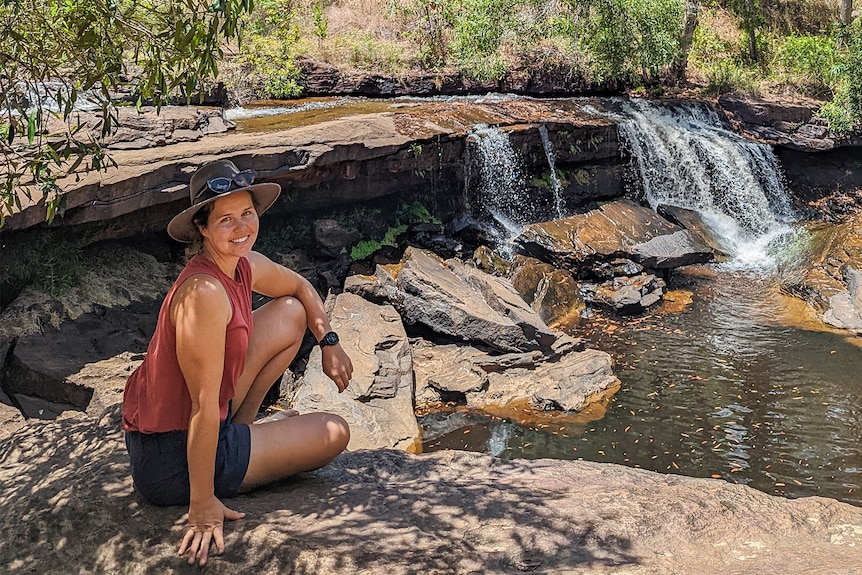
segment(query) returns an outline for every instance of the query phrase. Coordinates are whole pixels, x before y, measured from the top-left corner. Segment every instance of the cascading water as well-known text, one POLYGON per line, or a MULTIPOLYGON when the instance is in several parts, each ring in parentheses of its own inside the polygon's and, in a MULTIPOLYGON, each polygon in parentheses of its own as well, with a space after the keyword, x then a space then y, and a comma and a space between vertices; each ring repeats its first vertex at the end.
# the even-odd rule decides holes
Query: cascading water
POLYGON ((739 267, 764 267, 773 263, 775 247, 787 241, 795 233, 788 224, 796 219, 784 188, 777 161, 769 146, 749 141, 723 128, 717 114, 706 105, 679 105, 672 109, 637 100, 621 103, 621 115, 617 117, 622 140, 629 155, 646 200, 654 209, 661 204, 691 209, 700 213, 733 258, 732 263, 739 267))
POLYGON ((562 195, 562 184, 556 173, 556 160, 552 142, 550 140, 546 126, 543 124, 538 128, 549 166, 549 175, 553 196, 555 212, 556 217, 561 219, 565 217, 562 195))
POLYGON ((498 242, 501 250, 506 251, 512 239, 522 231, 524 223, 530 219, 531 203, 524 187, 520 161, 513 148, 506 133, 496 127, 479 124, 469 134, 468 141, 471 145, 470 150, 474 152, 474 165, 478 168, 477 195, 479 206, 487 212, 502 228, 498 242))

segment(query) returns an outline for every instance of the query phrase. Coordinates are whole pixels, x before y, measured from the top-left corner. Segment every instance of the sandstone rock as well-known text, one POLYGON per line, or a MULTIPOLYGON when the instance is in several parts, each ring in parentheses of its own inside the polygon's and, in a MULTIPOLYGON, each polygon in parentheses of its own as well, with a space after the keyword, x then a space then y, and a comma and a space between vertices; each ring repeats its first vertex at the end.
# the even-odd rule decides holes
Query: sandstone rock
MULTIPOLYGON (((625 575, 704 575, 713 573, 775 575, 858 574, 862 534, 862 508, 819 497, 784 499, 718 480, 689 478, 585 461, 522 460, 506 461, 480 454, 450 451, 418 456, 390 450, 364 450, 345 454, 323 469, 224 501, 232 508, 246 513, 245 519, 225 523, 225 554, 211 557, 206 573, 311 573, 385 575, 483 573, 501 575, 520 572, 625 575)), ((99 420, 83 416, 30 424, 0 442, 0 564, 10 573, 176 574, 197 571, 176 555, 185 507, 150 507, 133 492, 116 409, 99 420)))
POLYGON ((704 244, 710 248, 714 255, 726 256, 727 255, 723 246, 700 214, 693 210, 662 204, 657 207, 657 212, 664 217, 686 229, 694 240, 702 245, 704 244))
POLYGON ((830 308, 824 313, 823 320, 830 325, 858 333, 862 333, 862 271, 847 267, 843 270, 848 289, 830 298, 830 308))
MULTIPOLYGON (((104 140, 105 147, 114 150, 137 150, 180 143, 197 141, 207 135, 223 133, 236 128, 233 123, 224 119, 221 108, 200 108, 193 106, 163 106, 157 112, 154 107, 146 106, 139 110, 134 107, 119 107, 116 111, 117 130, 104 140)), ((95 112, 77 111, 72 114, 72 121, 79 126, 77 138, 99 137, 102 120, 95 112)), ((58 132, 67 129, 65 123, 56 120, 48 122, 48 131, 58 132)))
POLYGON ((339 333, 342 345, 353 362, 354 376, 347 390, 339 394, 336 386, 321 370, 321 351, 317 347, 313 350, 293 407, 301 412, 328 411, 343 416, 351 427, 350 450, 383 447, 407 449, 420 434, 413 410, 414 389, 411 350, 400 318, 392 306, 379 306, 369 302, 354 294, 346 293, 335 297, 330 320, 333 329, 339 333))
MULTIPOLYGON (((536 349, 549 349, 559 336, 548 328, 541 319, 520 297, 508 281, 468 267, 456 260, 443 260, 426 251, 409 248, 405 252, 403 264, 393 275, 379 265, 377 269, 378 294, 383 292, 408 324, 421 324, 436 332, 469 341, 481 343, 503 352, 529 351, 536 349)), ((373 291, 364 286, 363 291, 373 291)))
POLYGON ((479 392, 488 382, 487 373, 472 362, 479 352, 472 347, 449 344, 445 345, 434 345, 424 339, 413 344, 413 364, 417 405, 431 402, 463 399, 468 392, 479 392))
POLYGON ((19 409, 11 405, 12 401, 6 394, 0 391, 0 440, 15 432, 26 423, 24 416, 19 409))
POLYGON ((591 303, 608 307, 617 313, 625 315, 641 313, 650 306, 660 301, 666 286, 664 280, 649 274, 644 274, 636 277, 619 277, 609 282, 597 285, 584 285, 584 291, 585 299, 591 303))
MULTIPOLYGON (((0 369, 4 387, 8 392, 63 405, 62 409, 93 410, 96 414, 118 401, 126 378, 139 359, 135 355, 144 353, 155 326, 156 317, 163 296, 173 281, 177 266, 161 264, 151 257, 128 248, 114 246, 100 250, 93 259, 82 285, 55 299, 43 294, 25 290, 0 316, 0 340, 16 338, 14 347, 2 357, 7 359, 0 369)), ((60 408, 34 407, 53 413, 60 408)))
MULTIPOLYGON (((639 246, 648 246, 651 239, 683 231, 679 227, 665 220, 651 210, 628 200, 622 200, 604 205, 585 214, 578 214, 564 219, 529 225, 515 241, 527 253, 558 268, 567 269, 578 277, 584 275, 594 263, 621 257, 640 261, 641 255, 635 250, 639 246)), ((652 260, 651 250, 645 249, 643 257, 652 260)))
POLYGON ((595 395, 612 389, 620 383, 612 371, 613 364, 609 354, 595 350, 570 351, 558 357, 550 359, 538 352, 514 354, 490 355, 469 346, 434 346, 424 341, 415 345, 414 368, 416 376, 417 401, 455 400, 480 409, 488 405, 503 406, 517 402, 526 401, 535 408, 578 411, 584 408, 595 395))
POLYGON ((510 276, 513 287, 549 327, 566 331, 579 324, 581 319, 580 313, 586 308, 578 284, 570 273, 533 258, 517 256, 514 259, 514 269, 510 276))
POLYGON ((800 269, 790 270, 784 274, 784 289, 807 301, 816 309, 826 313, 829 321, 842 328, 853 329, 845 326, 855 325, 854 312, 855 305, 849 282, 853 280, 854 286, 858 286, 858 276, 855 270, 862 270, 862 214, 857 214, 846 219, 843 223, 833 226, 814 225, 807 227, 811 238, 809 259, 800 269))
POLYGON ((853 145, 859 137, 837 137, 831 134, 825 121, 813 115, 820 108, 820 102, 799 97, 791 98, 785 95, 778 100, 734 94, 723 94, 718 99, 719 109, 724 111, 736 131, 750 138, 797 150, 810 151, 820 151, 829 150, 842 145, 853 145))
POLYGON ((556 361, 539 363, 533 368, 515 367, 504 372, 489 373, 487 390, 481 393, 468 396, 468 404, 478 407, 488 405, 504 406, 525 399, 536 409, 548 410, 581 411, 599 394, 613 390, 621 382, 613 373, 613 362, 607 353, 591 349, 566 354, 556 361))
POLYGON ((711 261, 714 257, 713 250, 688 230, 681 230, 674 233, 655 237, 646 242, 633 246, 632 252, 636 259, 647 268, 656 269, 666 269, 711 261))

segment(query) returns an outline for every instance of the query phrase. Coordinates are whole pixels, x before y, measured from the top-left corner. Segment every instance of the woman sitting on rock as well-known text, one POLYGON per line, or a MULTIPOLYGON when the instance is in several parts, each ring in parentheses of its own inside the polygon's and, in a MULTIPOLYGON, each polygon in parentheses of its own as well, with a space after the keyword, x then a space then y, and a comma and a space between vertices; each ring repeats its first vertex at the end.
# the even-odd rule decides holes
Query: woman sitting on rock
POLYGON ((189 505, 188 525, 178 553, 204 566, 213 539, 220 554, 224 550, 223 521, 243 518, 243 514, 226 507, 220 500, 248 489, 327 464, 346 448, 350 434, 346 422, 336 414, 316 413, 264 420, 252 425, 267 391, 296 356, 307 326, 322 345, 322 368, 342 392, 348 385, 354 367, 330 327, 319 293, 303 277, 251 250, 258 234, 259 218, 277 199, 281 187, 272 183, 254 184, 253 170, 239 171, 230 160, 206 164, 193 174, 190 183, 191 206, 172 219, 167 230, 174 239, 200 246, 165 297, 145 360, 126 383, 123 405, 123 421, 135 488, 146 500, 157 505, 189 505), (252 313, 251 291, 275 298, 252 313))

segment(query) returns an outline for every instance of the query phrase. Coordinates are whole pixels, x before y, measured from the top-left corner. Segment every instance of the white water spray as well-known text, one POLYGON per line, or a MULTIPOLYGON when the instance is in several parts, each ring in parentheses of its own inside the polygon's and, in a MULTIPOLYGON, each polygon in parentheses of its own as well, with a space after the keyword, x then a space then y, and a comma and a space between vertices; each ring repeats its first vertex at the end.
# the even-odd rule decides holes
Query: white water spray
POLYGON ((512 146, 506 133, 498 128, 481 124, 476 126, 469 134, 468 140, 475 155, 474 165, 479 169, 477 195, 480 203, 505 231, 500 238, 500 246, 505 252, 512 239, 520 234, 532 210, 532 204, 525 190, 519 159, 512 146))
POLYGON ((705 105, 682 105, 672 110, 639 100, 623 101, 619 126, 621 137, 639 177, 646 199, 654 209, 662 204, 697 210, 718 236, 733 257, 731 266, 745 268, 769 267, 774 263, 773 252, 776 245, 786 242, 793 229, 788 224, 796 219, 782 183, 777 161, 769 146, 749 141, 723 128, 715 112, 705 105))
POLYGON ((565 217, 562 195, 562 185, 557 175, 555 166, 556 160, 552 142, 550 140, 546 126, 542 124, 538 128, 546 156, 549 166, 549 175, 554 201, 555 215, 559 220, 565 217))

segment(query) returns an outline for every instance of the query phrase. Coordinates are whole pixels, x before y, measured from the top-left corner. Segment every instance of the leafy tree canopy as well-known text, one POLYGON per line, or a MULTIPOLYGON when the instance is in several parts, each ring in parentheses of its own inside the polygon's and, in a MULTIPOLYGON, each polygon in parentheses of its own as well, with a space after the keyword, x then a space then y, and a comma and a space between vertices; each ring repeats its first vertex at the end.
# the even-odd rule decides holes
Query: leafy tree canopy
POLYGON ((112 97, 119 86, 131 86, 131 95, 139 106, 146 102, 160 107, 171 97, 191 98, 217 74, 224 43, 238 38, 241 16, 251 10, 251 0, 0 0, 0 193, 0 222, 27 199, 47 199, 49 221, 63 200, 56 185, 57 179, 77 170, 101 169, 109 162, 95 137, 85 136, 71 121, 75 108, 85 106, 99 111, 101 135, 108 135, 115 127, 116 115, 112 97))

